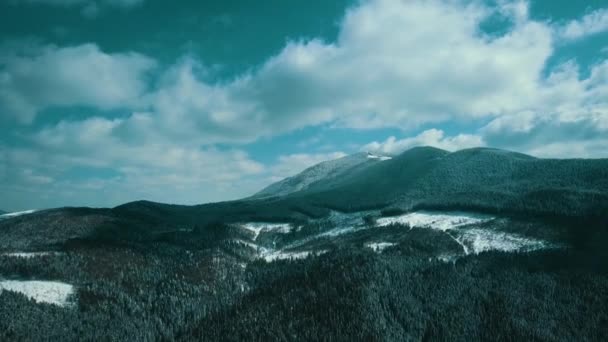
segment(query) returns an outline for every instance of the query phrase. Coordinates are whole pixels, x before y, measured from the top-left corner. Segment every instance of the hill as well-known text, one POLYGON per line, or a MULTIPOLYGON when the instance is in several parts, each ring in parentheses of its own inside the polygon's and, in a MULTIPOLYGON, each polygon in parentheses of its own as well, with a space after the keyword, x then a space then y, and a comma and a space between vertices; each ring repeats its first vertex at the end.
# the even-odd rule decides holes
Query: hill
POLYGON ((296 175, 272 184, 253 195, 251 199, 287 195, 296 192, 310 189, 314 187, 316 183, 329 184, 337 180, 344 175, 364 169, 372 165, 381 160, 375 156, 364 153, 358 153, 337 159, 323 162, 310 167, 296 175))
POLYGON ((608 210, 608 159, 543 159, 501 150, 485 148, 470 149, 451 153, 433 148, 422 147, 409 150, 394 158, 361 168, 342 173, 339 177, 328 182, 319 181, 302 190, 283 197, 283 201, 292 202, 297 206, 306 204, 332 208, 343 211, 355 211, 371 208, 395 207, 406 211, 418 208, 468 210, 535 215, 553 215, 571 217, 603 216, 608 210))
POLYGON ((414 148, 390 159, 357 155, 309 169, 253 197, 234 201, 187 206, 138 201, 109 209, 67 208, 23 212, 0 221, 0 340, 134 340, 232 341, 245 340, 538 340, 601 340, 607 333, 608 278, 607 160, 565 160, 543 159, 495 149, 469 149, 451 153, 433 148, 414 148), (51 286, 71 289, 58 302, 35 302, 51 286))

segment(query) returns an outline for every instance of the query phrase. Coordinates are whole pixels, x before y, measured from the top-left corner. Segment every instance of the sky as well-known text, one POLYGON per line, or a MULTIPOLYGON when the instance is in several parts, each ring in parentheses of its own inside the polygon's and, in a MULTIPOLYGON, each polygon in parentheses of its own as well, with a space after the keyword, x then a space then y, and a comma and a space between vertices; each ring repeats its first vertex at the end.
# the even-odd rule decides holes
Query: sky
POLYGON ((608 158, 608 5, 607 1, 531 0, 331 0, 203 1, 123 0, 1 0, 0 5, 0 209, 7 211, 66 206, 111 207, 138 199, 191 205, 246 197, 270 184, 319 162, 362 151, 394 155, 415 146, 429 145, 452 151, 479 146, 502 148, 549 158, 608 158))

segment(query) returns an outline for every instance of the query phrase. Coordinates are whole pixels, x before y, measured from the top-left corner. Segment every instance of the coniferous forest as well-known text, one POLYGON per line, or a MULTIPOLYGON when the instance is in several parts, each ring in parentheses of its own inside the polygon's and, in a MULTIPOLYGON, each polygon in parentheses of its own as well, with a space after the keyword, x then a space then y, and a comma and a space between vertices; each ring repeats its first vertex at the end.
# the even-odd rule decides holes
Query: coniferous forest
POLYGON ((12 341, 153 340, 211 341, 240 340, 426 340, 512 340, 598 341, 607 336, 608 264, 606 227, 593 227, 603 232, 576 239, 566 248, 517 253, 492 251, 445 261, 433 257, 438 251, 454 249, 453 241, 431 230, 393 225, 374 233, 387 236, 407 231, 400 242, 380 252, 361 247, 356 241, 363 238, 361 234, 348 243, 343 240, 330 241, 329 252, 299 260, 249 260, 238 244, 230 241, 240 233, 229 227, 214 225, 199 228, 187 233, 176 232, 145 242, 118 237, 71 240, 56 250, 61 254, 28 258, 0 257, 0 274, 21 279, 35 278, 58 280, 77 285, 74 302, 66 307, 35 302, 18 293, 4 291, 0 293, 0 340, 12 341))

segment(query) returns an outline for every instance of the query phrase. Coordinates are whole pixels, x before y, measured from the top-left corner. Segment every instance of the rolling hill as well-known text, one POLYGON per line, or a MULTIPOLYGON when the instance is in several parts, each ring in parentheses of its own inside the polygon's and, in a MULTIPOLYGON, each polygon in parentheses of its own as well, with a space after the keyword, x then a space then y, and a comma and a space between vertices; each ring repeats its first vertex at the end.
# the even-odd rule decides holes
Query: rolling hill
POLYGON ((423 146, 389 158, 357 154, 317 165, 242 200, 187 206, 138 201, 107 209, 67 208, 23 212, 0 221, 0 340, 129 340, 136 336, 142 340, 514 340, 599 340, 606 335, 608 280, 608 159, 543 159, 487 147, 451 152, 423 146), (69 289, 56 300, 42 303, 36 291, 48 289, 69 289), (33 322, 46 322, 33 332, 33 322))

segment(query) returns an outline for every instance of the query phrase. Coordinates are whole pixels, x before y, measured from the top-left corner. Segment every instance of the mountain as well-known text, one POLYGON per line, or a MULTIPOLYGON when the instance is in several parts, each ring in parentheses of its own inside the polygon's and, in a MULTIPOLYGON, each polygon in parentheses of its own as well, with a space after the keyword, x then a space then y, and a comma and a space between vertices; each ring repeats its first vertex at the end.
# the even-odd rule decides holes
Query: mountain
MULTIPOLYGON (((333 208, 344 211, 356 211, 367 208, 396 207, 406 211, 422 207, 431 208, 472 209, 484 211, 569 216, 603 215, 608 207, 608 159, 542 159, 508 151, 486 148, 469 149, 451 153, 436 148, 422 147, 409 150, 390 160, 369 164, 365 167, 351 168, 325 181, 316 181, 304 189, 285 195, 283 200, 333 208)), ((297 179, 305 173, 291 177, 297 179)))
POLYGON ((141 340, 216 341, 261 340, 564 340, 601 340, 607 335, 608 261, 608 159, 542 159, 503 150, 480 148, 452 152, 421 146, 392 157, 358 154, 315 165, 299 174, 272 185, 253 196, 241 200, 188 206, 139 201, 105 209, 61 208, 23 213, 0 221, 0 340, 131 340, 137 335, 141 340))
POLYGON ((380 161, 385 160, 390 157, 381 156, 365 153, 359 153, 347 156, 338 159, 322 162, 306 169, 297 175, 287 178, 272 184, 253 195, 252 199, 286 195, 311 188, 315 183, 320 182, 327 184, 334 182, 344 175, 364 169, 380 161))

